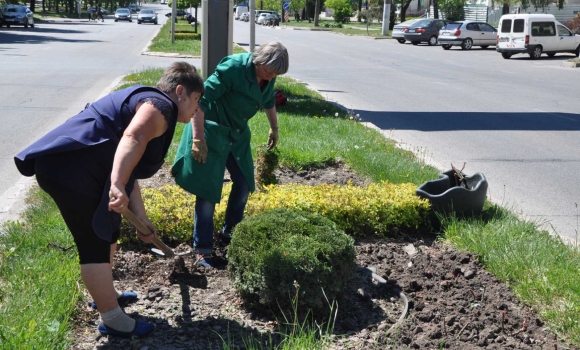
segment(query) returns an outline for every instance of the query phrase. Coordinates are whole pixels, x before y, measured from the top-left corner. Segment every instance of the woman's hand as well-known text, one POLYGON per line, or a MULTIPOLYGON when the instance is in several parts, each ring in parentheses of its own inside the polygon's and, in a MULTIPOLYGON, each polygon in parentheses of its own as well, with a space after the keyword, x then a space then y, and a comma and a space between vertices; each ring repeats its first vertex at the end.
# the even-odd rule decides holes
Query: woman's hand
POLYGON ((278 129, 277 127, 273 128, 270 128, 268 140, 268 145, 267 143, 268 150, 270 150, 274 148, 277 144, 279 140, 279 136, 278 129))
POLYGON ((124 185, 115 184, 111 184, 109 195, 110 199, 109 206, 109 211, 114 211, 121 214, 127 210, 129 203, 129 198, 126 193, 124 185))
POLYGON ((195 139, 193 140, 192 149, 192 155, 199 163, 203 164, 206 162, 208 154, 208 150, 207 145, 205 139, 195 139))
POLYGON ((147 233, 141 232, 137 230, 137 234, 140 239, 145 243, 152 243, 154 237, 156 237, 157 233, 157 232, 152 223, 146 218, 140 218, 140 219, 149 229, 150 233, 147 233))

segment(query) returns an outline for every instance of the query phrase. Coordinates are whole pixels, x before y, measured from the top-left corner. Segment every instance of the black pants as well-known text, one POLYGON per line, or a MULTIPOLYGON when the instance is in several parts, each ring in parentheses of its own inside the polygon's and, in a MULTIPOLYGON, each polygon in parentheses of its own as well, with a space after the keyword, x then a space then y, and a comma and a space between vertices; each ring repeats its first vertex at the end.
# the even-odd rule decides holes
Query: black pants
POLYGON ((59 209, 63 218, 73 237, 78 250, 79 256, 80 264, 106 263, 110 263, 110 250, 111 244, 115 243, 118 239, 120 234, 119 230, 113 233, 110 243, 98 237, 94 231, 92 224, 93 216, 100 202, 101 197, 92 197, 81 194, 55 181, 48 177, 37 174, 36 178, 39 185, 42 189, 52 197, 59 209))

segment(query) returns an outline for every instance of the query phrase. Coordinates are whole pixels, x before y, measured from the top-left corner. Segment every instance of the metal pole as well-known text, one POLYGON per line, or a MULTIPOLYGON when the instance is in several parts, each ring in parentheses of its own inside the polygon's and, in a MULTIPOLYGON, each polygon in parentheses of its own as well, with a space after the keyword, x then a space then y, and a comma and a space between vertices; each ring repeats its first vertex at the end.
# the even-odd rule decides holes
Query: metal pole
POLYGON ((171 42, 174 43, 175 43, 175 25, 177 9, 177 0, 172 0, 172 11, 171 22, 172 20, 171 27, 171 42))
POLYGON ((382 26, 382 35, 386 36, 387 35, 388 35, 390 23, 390 18, 391 4, 386 1, 388 0, 385 0, 384 5, 383 21, 382 26))
POLYGON ((249 11, 250 33, 250 51, 253 52, 255 47, 255 0, 250 0, 249 3, 250 6, 249 11))

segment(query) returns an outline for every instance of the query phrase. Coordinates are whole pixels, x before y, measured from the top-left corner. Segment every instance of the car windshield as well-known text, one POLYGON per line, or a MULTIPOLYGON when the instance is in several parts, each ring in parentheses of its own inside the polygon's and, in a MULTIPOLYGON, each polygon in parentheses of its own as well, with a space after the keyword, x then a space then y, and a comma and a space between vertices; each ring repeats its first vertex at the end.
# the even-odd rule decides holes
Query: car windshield
POLYGON ((462 23, 449 23, 443 27, 443 29, 452 30, 457 29, 461 27, 462 23))
POLYGON ((152 10, 143 10, 142 9, 141 14, 152 14, 155 12, 152 10))
POLYGON ((414 27, 424 27, 428 26, 433 22, 430 20, 421 20, 413 24, 414 27))
POLYGON ((120 13, 128 13, 131 12, 127 9, 119 9, 115 12, 120 13))
POLYGON ((26 9, 23 7, 12 7, 10 8, 6 8, 5 7, 4 12, 14 12, 14 13, 18 12, 22 13, 26 12, 26 9))

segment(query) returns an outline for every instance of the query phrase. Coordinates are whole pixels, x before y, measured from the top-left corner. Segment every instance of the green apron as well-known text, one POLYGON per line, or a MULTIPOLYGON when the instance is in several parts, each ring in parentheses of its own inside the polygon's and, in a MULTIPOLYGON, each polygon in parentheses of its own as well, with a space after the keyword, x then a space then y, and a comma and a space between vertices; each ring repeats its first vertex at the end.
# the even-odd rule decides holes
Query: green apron
POLYGON ((189 192, 211 202, 216 203, 220 202, 226 162, 230 152, 238 164, 251 191, 255 191, 254 168, 250 145, 251 137, 248 121, 262 108, 268 109, 275 106, 274 92, 275 78, 261 90, 257 80, 251 53, 226 56, 217 67, 215 72, 204 83, 205 93, 199 104, 205 114, 204 135, 208 148, 208 155, 206 163, 202 165, 191 156, 191 147, 193 142, 191 124, 185 126, 172 169, 177 184, 189 192))

